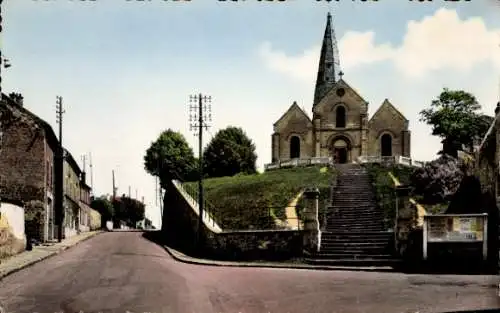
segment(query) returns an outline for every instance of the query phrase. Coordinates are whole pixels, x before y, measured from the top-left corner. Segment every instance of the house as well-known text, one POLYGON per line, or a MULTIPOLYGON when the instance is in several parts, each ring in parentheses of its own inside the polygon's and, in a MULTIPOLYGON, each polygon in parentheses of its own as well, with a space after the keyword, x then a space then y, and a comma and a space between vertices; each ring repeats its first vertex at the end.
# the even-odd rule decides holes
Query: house
POLYGON ((74 236, 80 232, 81 214, 80 204, 81 196, 81 189, 80 187, 81 183, 80 179, 82 172, 78 164, 71 154, 67 149, 64 149, 64 154, 63 177, 64 177, 63 190, 64 198, 63 202, 64 214, 64 237, 67 238, 74 236))
POLYGON ((53 240, 56 233, 54 209, 54 157, 59 145, 58 140, 51 126, 45 121, 24 107, 22 96, 14 94, 10 96, 2 94, 0 104, 0 119, 1 123, 0 132, 0 193, 1 201, 25 208, 26 232, 29 237, 42 242, 53 240))
POLYGON ((92 208, 90 207, 91 201, 91 188, 86 182, 86 172, 82 170, 80 177, 80 199, 79 203, 80 207, 79 228, 83 232, 91 230, 91 218, 92 208))

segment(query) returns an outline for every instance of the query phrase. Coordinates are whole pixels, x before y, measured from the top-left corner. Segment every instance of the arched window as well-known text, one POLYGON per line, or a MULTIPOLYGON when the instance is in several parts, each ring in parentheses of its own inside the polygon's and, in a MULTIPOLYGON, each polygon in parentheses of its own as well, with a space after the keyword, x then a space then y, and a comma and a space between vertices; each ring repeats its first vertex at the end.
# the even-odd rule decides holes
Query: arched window
POLYGON ((392 136, 389 134, 384 134, 381 138, 381 155, 384 156, 392 156, 392 136))
POLYGON ((290 158, 292 159, 296 158, 300 158, 300 138, 297 136, 292 136, 290 140, 290 158))
POLYGON ((346 127, 346 111, 344 107, 342 106, 338 106, 336 110, 336 127, 338 128, 342 128, 346 127))

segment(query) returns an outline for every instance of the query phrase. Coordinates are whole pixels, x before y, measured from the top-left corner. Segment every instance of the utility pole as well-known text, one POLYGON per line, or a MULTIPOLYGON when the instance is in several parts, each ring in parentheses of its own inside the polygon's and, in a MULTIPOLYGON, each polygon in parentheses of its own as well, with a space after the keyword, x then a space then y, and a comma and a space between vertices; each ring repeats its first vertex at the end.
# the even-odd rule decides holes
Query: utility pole
POLYGON ((91 191, 93 195, 93 169, 92 156, 90 151, 89 153, 89 163, 90 173, 90 177, 91 191))
POLYGON ((112 172, 112 180, 113 196, 113 200, 117 199, 116 198, 116 194, 117 188, 115 186, 115 173, 113 169, 112 172))
POLYGON ((211 122, 211 96, 204 96, 201 94, 190 96, 190 130, 195 131, 195 133, 198 137, 199 159, 199 177, 198 184, 199 190, 198 194, 199 214, 197 233, 197 244, 200 249, 202 246, 204 206, 203 183, 203 129, 208 130, 209 125, 205 122, 211 122))
POLYGON ((56 121, 59 125, 59 143, 58 148, 55 155, 55 177, 56 175, 55 184, 55 201, 56 221, 58 228, 58 241, 62 242, 64 216, 63 199, 64 187, 63 189, 64 180, 64 176, 63 172, 64 166, 64 150, 62 140, 63 118, 63 114, 66 112, 63 108, 63 98, 57 95, 56 100, 57 107, 56 108, 56 121))
POLYGON ((86 172, 86 155, 82 155, 81 160, 82 158, 83 164, 83 172, 86 172))

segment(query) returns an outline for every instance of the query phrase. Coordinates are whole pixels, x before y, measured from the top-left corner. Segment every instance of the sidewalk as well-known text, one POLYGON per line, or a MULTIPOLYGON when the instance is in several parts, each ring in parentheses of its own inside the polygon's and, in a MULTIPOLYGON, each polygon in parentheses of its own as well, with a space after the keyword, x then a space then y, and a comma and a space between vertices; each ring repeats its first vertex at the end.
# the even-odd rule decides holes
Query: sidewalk
POLYGON ((27 267, 57 254, 81 242, 91 238, 103 232, 101 231, 94 231, 90 232, 85 232, 67 239, 61 242, 46 245, 34 246, 32 251, 25 251, 17 255, 4 259, 0 259, 0 279, 4 278, 4 277, 27 267))
POLYGON ((170 247, 163 245, 166 251, 176 260, 185 263, 198 265, 215 266, 238 267, 276 268, 289 269, 327 270, 344 271, 384 272, 393 272, 395 271, 392 267, 386 266, 360 267, 346 266, 338 266, 316 265, 306 264, 299 261, 279 262, 265 262, 261 261, 253 262, 245 262, 223 261, 204 259, 196 258, 188 256, 170 247))

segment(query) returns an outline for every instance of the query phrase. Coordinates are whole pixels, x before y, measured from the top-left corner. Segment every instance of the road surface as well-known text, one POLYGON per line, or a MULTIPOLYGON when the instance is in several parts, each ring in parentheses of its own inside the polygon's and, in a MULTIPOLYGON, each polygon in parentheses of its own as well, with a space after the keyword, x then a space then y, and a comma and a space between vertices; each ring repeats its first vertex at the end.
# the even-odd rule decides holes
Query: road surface
POLYGON ((442 312, 456 310, 495 308, 500 307, 495 286, 499 281, 492 276, 410 275, 395 273, 384 273, 272 269, 211 267, 180 263, 172 259, 163 248, 143 238, 141 232, 112 232, 99 235, 60 254, 0 280, 0 304, 7 313, 103 312, 202 313, 247 313, 326 312, 442 312))

